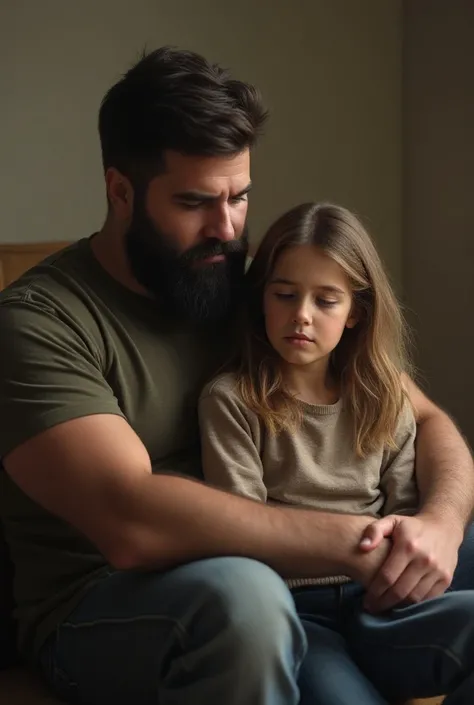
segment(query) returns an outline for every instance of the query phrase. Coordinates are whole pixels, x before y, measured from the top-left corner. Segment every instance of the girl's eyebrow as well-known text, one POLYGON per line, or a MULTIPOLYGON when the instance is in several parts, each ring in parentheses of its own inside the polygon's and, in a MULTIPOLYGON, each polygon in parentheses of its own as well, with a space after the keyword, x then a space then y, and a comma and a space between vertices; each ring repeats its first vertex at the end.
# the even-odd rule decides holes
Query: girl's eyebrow
POLYGON ((333 285, 322 285, 316 288, 323 290, 328 293, 332 293, 344 295, 345 291, 333 285))
POLYGON ((270 282, 272 284, 277 284, 296 285, 296 283, 287 279, 278 277, 276 278, 272 278, 270 282))
MULTIPOLYGON (((338 287, 331 285, 320 285, 316 287, 318 290, 322 290, 328 293, 334 293, 343 295, 346 293, 338 287)), ((297 283, 285 278, 278 277, 271 279, 270 284, 281 284, 293 286, 297 286, 297 283)))

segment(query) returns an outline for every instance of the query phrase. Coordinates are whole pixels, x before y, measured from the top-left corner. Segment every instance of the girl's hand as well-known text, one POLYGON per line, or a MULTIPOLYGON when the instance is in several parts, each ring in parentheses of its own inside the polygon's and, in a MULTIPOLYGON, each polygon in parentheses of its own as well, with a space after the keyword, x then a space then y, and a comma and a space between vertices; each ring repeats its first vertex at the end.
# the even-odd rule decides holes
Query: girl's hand
POLYGON ((363 531, 360 546, 363 551, 369 552, 377 548, 382 540, 388 538, 392 539, 392 548, 387 558, 368 587, 365 603, 366 610, 373 612, 379 612, 390 609, 403 601, 416 602, 442 595, 451 583, 457 562, 458 550, 463 538, 463 528, 433 516, 420 514, 412 517, 395 515, 387 516, 373 522, 363 531))

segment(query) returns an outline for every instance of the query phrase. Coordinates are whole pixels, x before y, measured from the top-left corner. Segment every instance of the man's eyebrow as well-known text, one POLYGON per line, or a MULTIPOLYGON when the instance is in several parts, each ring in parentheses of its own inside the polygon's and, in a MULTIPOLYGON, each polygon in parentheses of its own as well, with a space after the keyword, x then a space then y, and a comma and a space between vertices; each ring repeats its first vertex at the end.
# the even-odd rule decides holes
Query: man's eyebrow
MULTIPOLYGON (((189 201, 208 202, 219 200, 219 196, 218 196, 197 190, 190 190, 174 194, 173 198, 177 200, 189 201)), ((237 199, 242 197, 250 191, 252 187, 251 181, 246 187, 236 194, 230 196, 231 199, 237 199)))
MULTIPOLYGON (((322 285, 315 287, 315 289, 324 291, 328 293, 334 293, 342 295, 346 293, 338 287, 331 285, 322 285)), ((277 277, 271 279, 270 284, 280 284, 292 286, 297 286, 297 283, 291 280, 285 278, 277 277)))

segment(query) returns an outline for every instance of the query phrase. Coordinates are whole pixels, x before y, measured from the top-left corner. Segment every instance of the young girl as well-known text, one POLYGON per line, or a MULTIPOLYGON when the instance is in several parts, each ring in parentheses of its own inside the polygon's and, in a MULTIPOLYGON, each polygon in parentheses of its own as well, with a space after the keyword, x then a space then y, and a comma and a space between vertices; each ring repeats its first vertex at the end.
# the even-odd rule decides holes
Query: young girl
MULTIPOLYGON (((403 387, 402 373, 408 370, 404 325, 397 302, 373 243, 356 216, 335 205, 304 204, 283 215, 267 232, 248 271, 243 338, 238 360, 231 371, 219 376, 205 388, 199 404, 204 476, 209 483, 256 500, 345 513, 379 516, 396 513, 411 514, 417 512, 418 496, 414 471, 415 419, 403 387)), ((390 700, 452 693, 447 703, 471 703, 474 686, 474 592, 454 593, 415 605, 405 606, 379 616, 363 611, 364 588, 343 575, 311 580, 305 576, 288 582, 308 636, 309 648, 320 667, 317 672, 301 671, 301 703, 305 702, 305 691, 312 694, 312 705, 335 703, 344 705, 384 703, 381 693, 390 700)))

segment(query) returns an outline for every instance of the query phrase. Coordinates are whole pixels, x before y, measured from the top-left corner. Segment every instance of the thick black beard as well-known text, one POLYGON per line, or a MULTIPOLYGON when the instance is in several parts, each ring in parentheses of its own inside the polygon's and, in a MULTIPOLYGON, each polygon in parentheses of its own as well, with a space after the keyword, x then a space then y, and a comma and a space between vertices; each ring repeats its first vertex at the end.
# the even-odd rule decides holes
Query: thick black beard
POLYGON ((125 242, 127 254, 133 275, 142 286, 157 300, 164 305, 170 315, 198 324, 215 324, 233 315, 242 296, 246 259, 248 252, 248 234, 246 229, 238 240, 223 242, 217 239, 210 239, 180 254, 173 245, 172 238, 161 231, 151 220, 143 208, 136 207, 131 224, 126 234, 125 242), (217 255, 225 255, 224 261, 202 266, 194 264, 199 260, 217 255))

